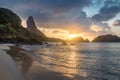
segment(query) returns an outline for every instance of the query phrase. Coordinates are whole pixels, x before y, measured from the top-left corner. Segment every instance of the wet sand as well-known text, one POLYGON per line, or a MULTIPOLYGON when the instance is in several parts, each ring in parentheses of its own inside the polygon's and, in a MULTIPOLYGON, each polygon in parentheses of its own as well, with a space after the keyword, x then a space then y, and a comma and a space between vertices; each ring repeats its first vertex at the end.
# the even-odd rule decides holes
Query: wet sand
MULTIPOLYGON (((12 64, 16 62, 17 66, 22 73, 22 74, 25 79, 26 80, 120 80, 120 60, 119 62, 120 54, 120 43, 86 43, 80 43, 80 44, 73 46, 61 46, 61 45, 56 47, 56 46, 37 45, 33 45, 9 46, 8 48, 8 45, 0 45, 0 50, 6 50, 3 52, 7 53, 6 52, 15 60, 10 61, 9 64, 10 65, 6 64, 8 66, 12 65, 13 68, 9 71, 14 71, 15 63, 14 65, 12 64), (91 44, 93 45, 95 46, 91 46, 91 44)), ((3 62, 4 64, 4 61, 9 61, 8 57, 5 57, 3 62)), ((8 69, 11 67, 7 67, 8 69)), ((15 74, 14 76, 11 77, 15 77, 15 74)), ((10 70, 5 70, 8 71, 10 70)))
POLYGON ((34 62, 29 71, 27 75, 27 80, 73 80, 69 78, 64 76, 61 74, 56 72, 50 71, 40 66, 39 66, 37 62, 34 62))
POLYGON ((21 71, 25 79, 26 80, 73 80, 68 77, 62 75, 64 74, 62 74, 57 72, 51 71, 45 68, 40 65, 39 64, 36 60, 35 62, 35 60, 32 56, 32 55, 29 54, 30 52, 20 48, 21 47, 15 46, 10 46, 10 50, 7 50, 7 52, 15 61, 18 67, 21 71))
MULTIPOLYGON (((11 56, 10 56, 3 50, 0 50, 0 80, 24 80, 22 76, 20 71, 16 65, 15 61, 13 60, 11 56)), ((6 47, 2 46, 2 48, 0 49, 4 48, 5 49, 9 49, 6 47)))

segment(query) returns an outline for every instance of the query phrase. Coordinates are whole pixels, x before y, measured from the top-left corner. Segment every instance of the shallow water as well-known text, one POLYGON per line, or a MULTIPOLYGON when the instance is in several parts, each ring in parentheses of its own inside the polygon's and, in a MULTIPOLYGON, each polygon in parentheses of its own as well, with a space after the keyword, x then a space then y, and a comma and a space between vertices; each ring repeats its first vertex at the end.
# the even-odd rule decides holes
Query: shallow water
MULTIPOLYGON (((23 70, 26 72, 31 73, 35 70, 32 68, 34 65, 41 66, 45 69, 52 72, 59 73, 55 79, 53 79, 51 78, 54 77, 55 77, 53 73, 47 72, 43 71, 45 76, 47 77, 48 75, 53 74, 52 76, 47 79, 48 78, 43 78, 44 80, 120 80, 120 43, 81 43, 73 45, 63 45, 55 43, 51 43, 51 45, 50 46, 42 45, 23 45, 20 47, 24 50, 19 49, 21 50, 17 53, 25 53, 24 56, 26 58, 15 59, 19 61, 19 62, 22 61, 22 68, 26 68, 21 70, 23 70), (29 71, 32 69, 33 71, 29 71), (60 79, 56 79, 57 77, 60 79)), ((40 76, 33 80, 41 80, 42 78, 40 78, 42 74, 40 68, 35 67, 33 68, 37 68, 37 72, 40 72, 41 74, 38 74, 36 73, 37 76, 40 76)), ((10 48, 12 49, 13 54, 14 52, 14 48, 10 48)), ((11 51, 11 50, 9 51, 10 53, 11 51)), ((28 76, 30 77, 29 74, 28 76)), ((20 57, 19 55, 18 57, 20 57)))
POLYGON ((66 45, 60 45, 60 44, 56 46, 56 44, 54 44, 51 46, 47 46, 43 45, 43 46, 36 45, 30 46, 24 45, 21 47, 25 49, 28 51, 32 51, 31 55, 32 53, 34 57, 34 59, 39 63, 36 63, 48 69, 49 70, 61 73, 61 74, 70 78, 70 79, 79 80, 79 79, 86 80, 120 80, 120 43, 81 43, 79 44, 74 45, 70 45, 64 46, 66 45))

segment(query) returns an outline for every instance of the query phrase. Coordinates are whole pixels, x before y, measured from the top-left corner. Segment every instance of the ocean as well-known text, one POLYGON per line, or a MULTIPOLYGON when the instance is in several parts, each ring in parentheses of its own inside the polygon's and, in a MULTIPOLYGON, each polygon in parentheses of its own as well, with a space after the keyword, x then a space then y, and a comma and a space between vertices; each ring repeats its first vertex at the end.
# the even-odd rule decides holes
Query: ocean
POLYGON ((5 44, 0 45, 0 47, 7 46, 6 48, 1 48, 0 50, 3 50, 7 53, 15 60, 18 67, 27 79, 28 80, 120 80, 120 43, 77 43, 73 45, 63 45, 60 43, 49 43, 49 46, 48 44, 40 45, 22 45, 18 46, 12 45, 3 45, 5 44), (9 49, 5 50, 5 49, 9 47, 9 49))

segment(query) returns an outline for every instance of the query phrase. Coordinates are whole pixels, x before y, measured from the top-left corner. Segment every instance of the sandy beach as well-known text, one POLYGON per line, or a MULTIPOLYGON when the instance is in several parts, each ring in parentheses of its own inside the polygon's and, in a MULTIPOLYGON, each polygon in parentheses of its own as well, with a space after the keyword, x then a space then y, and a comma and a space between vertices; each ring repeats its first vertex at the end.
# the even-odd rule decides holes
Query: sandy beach
POLYGON ((30 52, 24 51, 26 50, 19 48, 21 47, 14 46, 10 46, 10 50, 7 51, 7 52, 15 61, 17 65, 17 67, 21 70, 23 77, 24 75, 25 80, 72 80, 68 77, 64 76, 61 74, 57 72, 51 71, 45 68, 40 65, 39 64, 37 61, 35 61, 33 57, 31 57, 33 56, 28 53, 30 52))
POLYGON ((62 75, 62 74, 55 72, 51 71, 40 66, 39 66, 37 62, 34 62, 29 71, 28 72, 27 76, 27 80, 73 80, 69 78, 62 75))
POLYGON ((22 45, 18 46, 14 45, 2 44, 0 46, 0 65, 1 63, 0 70, 0 80, 118 80, 120 79, 119 75, 120 77, 119 69, 120 71, 119 64, 119 58, 120 54, 119 53, 119 49, 115 49, 118 48, 120 48, 119 44, 117 42, 116 46, 113 46, 113 43, 90 43, 93 44, 94 44, 96 48, 89 46, 91 44, 89 44, 81 43, 80 45, 70 46, 59 45, 56 47, 57 46, 53 44, 52 46, 40 45, 22 45), (107 47, 103 49, 102 47, 107 47))

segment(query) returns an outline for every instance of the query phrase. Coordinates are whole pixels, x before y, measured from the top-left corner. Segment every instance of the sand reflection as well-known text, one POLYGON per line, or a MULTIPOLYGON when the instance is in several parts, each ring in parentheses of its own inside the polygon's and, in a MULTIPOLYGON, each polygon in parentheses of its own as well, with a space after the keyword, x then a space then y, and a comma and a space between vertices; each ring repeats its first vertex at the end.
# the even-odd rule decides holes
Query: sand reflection
POLYGON ((85 55, 79 54, 77 53, 77 49, 78 49, 76 45, 74 46, 70 46, 64 47, 63 51, 62 52, 62 47, 59 48, 59 51, 58 51, 54 48, 49 49, 48 47, 48 49, 38 51, 40 60, 39 60, 42 66, 43 66, 52 71, 58 72, 63 74, 63 76, 66 76, 73 79, 76 75, 81 74, 78 76, 86 76, 86 71, 79 72, 79 69, 77 68, 81 68, 79 67, 83 65, 79 62, 82 62, 80 57, 82 57, 85 55), (68 51, 69 49, 69 53, 68 51), (42 53, 40 52, 42 51, 42 53))
POLYGON ((63 74, 67 76, 68 76, 73 79, 76 77, 74 76, 85 77, 87 76, 87 74, 85 70, 80 71, 80 67, 81 69, 83 67, 82 62, 82 57, 83 59, 84 55, 80 53, 78 53, 78 49, 77 45, 73 46, 70 46, 71 52, 70 51, 69 55, 68 59, 69 57, 68 64, 67 66, 71 67, 69 68, 62 69, 65 71, 63 72, 67 72, 67 74, 63 74))
POLYGON ((10 46, 10 50, 7 51, 7 52, 11 57, 12 55, 12 58, 16 61, 17 65, 24 75, 25 74, 26 74, 31 66, 33 61, 31 57, 27 54, 26 55, 25 50, 20 48, 16 46, 10 46))

